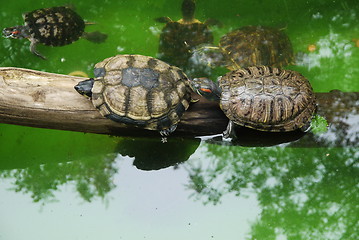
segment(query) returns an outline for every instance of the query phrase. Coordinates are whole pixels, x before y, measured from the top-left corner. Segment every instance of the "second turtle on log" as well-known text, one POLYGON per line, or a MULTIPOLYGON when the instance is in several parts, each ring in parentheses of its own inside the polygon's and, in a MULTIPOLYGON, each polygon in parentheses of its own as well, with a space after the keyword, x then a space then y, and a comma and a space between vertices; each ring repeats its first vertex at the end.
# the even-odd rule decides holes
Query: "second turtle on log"
POLYGON ((107 35, 99 32, 85 33, 84 30, 87 23, 74 11, 70 7, 61 6, 57 7, 39 9, 23 14, 23 16, 25 23, 23 26, 16 26, 3 29, 3 36, 7 38, 19 39, 26 38, 30 40, 30 51, 41 58, 46 59, 45 57, 36 50, 36 45, 39 43, 49 46, 63 46, 71 43, 77 40, 81 37, 83 37, 90 41, 98 43, 106 41, 107 35))
POLYGON ((234 137, 236 136, 233 128, 233 124, 262 131, 275 132, 282 132, 293 131, 298 129, 305 131, 309 129, 312 116, 316 111, 316 100, 311 86, 308 80, 298 72, 263 66, 252 67, 231 71, 219 79, 219 86, 207 78, 193 79, 192 84, 192 88, 198 93, 211 100, 218 100, 221 108, 230 121, 224 134, 224 138, 234 137))

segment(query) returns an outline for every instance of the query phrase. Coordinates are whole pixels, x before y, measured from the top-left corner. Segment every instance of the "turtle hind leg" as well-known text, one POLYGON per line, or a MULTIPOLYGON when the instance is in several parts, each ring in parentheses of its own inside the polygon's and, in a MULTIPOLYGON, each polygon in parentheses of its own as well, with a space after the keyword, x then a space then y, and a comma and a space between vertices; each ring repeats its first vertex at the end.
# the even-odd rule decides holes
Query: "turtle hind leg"
POLYGON ((42 54, 38 52, 36 48, 37 44, 37 42, 35 41, 29 40, 31 41, 30 46, 30 51, 37 56, 43 59, 44 60, 46 60, 46 57, 42 55, 42 54))
POLYGON ((93 32, 87 33, 85 32, 82 36, 82 37, 89 41, 96 43, 100 43, 104 42, 107 38, 108 37, 107 34, 102 33, 98 31, 93 32))

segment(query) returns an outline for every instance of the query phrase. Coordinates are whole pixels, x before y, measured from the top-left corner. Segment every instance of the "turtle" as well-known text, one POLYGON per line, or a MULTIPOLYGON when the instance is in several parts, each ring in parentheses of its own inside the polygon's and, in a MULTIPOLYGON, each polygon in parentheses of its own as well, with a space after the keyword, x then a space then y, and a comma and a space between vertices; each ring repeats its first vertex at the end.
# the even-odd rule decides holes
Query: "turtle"
POLYGON ((176 129, 182 115, 188 108, 191 101, 191 95, 192 91, 190 87, 189 80, 183 71, 160 60, 152 57, 140 55, 117 55, 106 59, 94 65, 94 77, 80 82, 75 86, 76 91, 83 95, 90 97, 93 104, 103 116, 116 122, 123 123, 150 130, 157 130, 164 137, 162 141, 166 141, 166 137, 176 129))
POLYGON ((179 21, 174 21, 168 17, 160 17, 155 19, 157 22, 166 23, 160 35, 158 57, 162 60, 179 67, 186 67, 188 59, 191 55, 191 50, 198 45, 205 43, 213 43, 213 35, 208 26, 213 25, 220 25, 219 21, 213 19, 209 19, 204 22, 202 22, 195 18, 195 12, 196 4, 194 0, 183 0, 181 9, 182 13, 182 17, 179 21))
POLYGON ((45 8, 35 10, 22 15, 25 22, 24 26, 17 26, 5 28, 3 30, 3 37, 8 38, 19 39, 26 38, 30 40, 30 51, 37 56, 43 59, 47 59, 36 50, 36 45, 40 43, 47 46, 63 46, 71 43, 77 40, 81 37, 93 42, 98 43, 105 41, 108 35, 99 32, 85 33, 84 30, 86 24, 92 24, 90 23, 85 23, 81 16, 69 7, 65 6, 61 6, 57 7, 45 8))
POLYGON ((223 134, 223 138, 235 138, 235 133, 233 129, 233 124, 261 131, 274 132, 285 132, 297 130, 305 131, 309 130, 311 118, 316 111, 316 99, 309 81, 299 72, 291 70, 283 70, 278 68, 267 66, 251 66, 253 67, 244 68, 231 71, 219 78, 218 85, 207 78, 195 78, 191 81, 192 89, 209 99, 219 101, 220 107, 224 113, 229 119, 229 124, 223 134))
POLYGON ((222 36, 219 42, 219 46, 209 45, 208 44, 197 47, 193 52, 193 58, 207 65, 218 66, 224 66, 230 70, 235 70, 240 68, 244 68, 252 66, 268 66, 282 68, 293 63, 294 55, 292 45, 290 39, 283 31, 283 30, 267 26, 245 26, 232 31, 222 36))

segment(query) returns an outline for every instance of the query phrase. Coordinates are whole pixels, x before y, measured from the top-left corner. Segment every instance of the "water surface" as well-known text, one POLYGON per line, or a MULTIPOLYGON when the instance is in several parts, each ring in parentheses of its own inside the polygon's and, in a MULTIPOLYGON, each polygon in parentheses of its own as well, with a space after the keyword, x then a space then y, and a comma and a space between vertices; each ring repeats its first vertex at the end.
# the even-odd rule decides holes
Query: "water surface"
MULTIPOLYGON (((268 147, 235 146, 228 143, 202 141, 198 138, 193 139, 170 138, 168 144, 162 145, 158 139, 126 138, 6 125, 0 124, 0 240, 28 239, 272 239, 358 239, 359 220, 358 197, 358 112, 352 112, 343 120, 342 131, 332 128, 326 133, 318 137, 316 143, 305 147, 290 143, 283 143, 268 147), (336 141, 340 135, 348 135, 346 143, 336 141)), ((356 0, 338 1, 244 1, 232 1, 198 0, 197 19, 215 18, 223 22, 223 28, 212 27, 216 43, 224 33, 244 25, 268 25, 284 29, 291 39, 298 62, 289 68, 299 71, 309 79, 316 92, 327 92, 334 89, 349 92, 359 92, 359 48, 355 44, 359 37, 359 5, 356 0), (308 45, 316 45, 316 51, 308 51, 308 45)), ((87 0, 74 3, 77 12, 85 19, 96 24, 86 27, 88 31, 103 31, 109 36, 105 44, 95 44, 82 39, 68 46, 54 48, 43 46, 38 48, 49 60, 43 61, 30 53, 28 40, 0 39, 0 66, 13 66, 66 74, 79 69, 92 77, 93 64, 116 54, 141 54, 156 57, 159 37, 163 25, 152 20, 160 16, 168 16, 174 19, 180 19, 180 0, 135 1, 101 1, 87 0)), ((22 1, 3 3, 0 16, 2 28, 23 23, 21 13, 38 8, 68 4, 68 1, 22 1)))

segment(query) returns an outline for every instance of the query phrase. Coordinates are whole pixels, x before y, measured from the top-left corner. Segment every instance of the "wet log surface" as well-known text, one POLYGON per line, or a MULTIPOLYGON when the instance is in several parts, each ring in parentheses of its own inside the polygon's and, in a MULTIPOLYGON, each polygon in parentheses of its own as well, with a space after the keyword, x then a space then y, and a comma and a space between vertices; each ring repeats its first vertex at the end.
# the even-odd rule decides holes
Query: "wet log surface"
MULTIPOLYGON (((0 71, 0 122, 4 123, 44 128, 103 134, 125 136, 159 136, 158 132, 145 130, 114 122, 101 116, 99 112, 94 108, 90 100, 82 96, 75 91, 74 86, 85 78, 43 72, 26 69, 2 67, 0 71)), ((316 93, 319 114, 327 119, 331 129, 342 133, 341 139, 336 139, 340 145, 345 142, 352 146, 354 141, 358 142, 359 102, 359 93, 355 92, 347 93, 336 91, 332 91, 328 93, 316 93)), ((226 127, 228 121, 217 104, 196 95, 198 102, 191 105, 184 115, 177 129, 173 135, 190 137, 220 134, 226 127)), ((242 130, 242 135, 238 138, 245 143, 254 141, 254 145, 262 145, 255 142, 259 139, 268 138, 275 144, 292 141, 301 138, 303 134, 297 132, 286 134, 268 134, 250 130, 242 130), (278 143, 273 140, 273 136, 277 136, 281 139, 278 143)))

